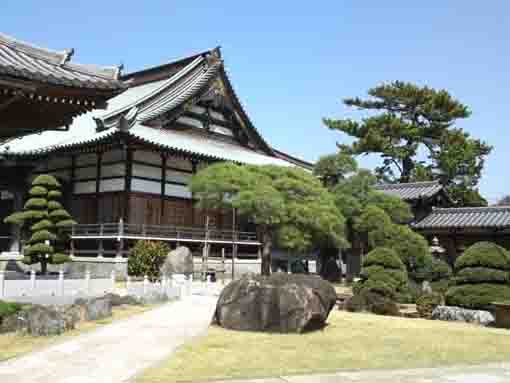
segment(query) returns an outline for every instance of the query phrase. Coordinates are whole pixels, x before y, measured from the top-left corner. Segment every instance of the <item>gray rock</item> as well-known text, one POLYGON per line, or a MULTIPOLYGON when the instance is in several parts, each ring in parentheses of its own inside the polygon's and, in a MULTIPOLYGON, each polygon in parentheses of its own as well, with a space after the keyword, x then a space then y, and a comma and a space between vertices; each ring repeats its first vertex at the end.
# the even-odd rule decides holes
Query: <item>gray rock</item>
POLYGON ((129 295, 119 296, 121 295, 111 293, 107 293, 104 297, 110 299, 112 306, 113 307, 124 305, 139 305, 141 304, 140 300, 133 296, 129 295))
POLYGON ((160 270, 161 276, 170 277, 174 274, 184 274, 188 275, 193 273, 193 257, 191 251, 186 247, 181 246, 170 252, 168 254, 160 270))
POLYGON ((275 273, 268 277, 249 275, 232 282, 223 289, 218 301, 214 317, 214 322, 223 327, 234 330, 280 332, 301 332, 321 327, 325 324, 327 318, 336 301, 336 293, 331 284, 317 276, 289 274, 283 273, 275 273))
POLYGON ((442 320, 449 321, 459 321, 471 323, 475 323, 479 324, 483 326, 488 326, 494 323, 495 319, 493 315, 490 312, 481 310, 471 310, 453 306, 437 306, 432 313, 432 319, 442 320))
POLYGON ((165 293, 154 291, 150 291, 144 295, 140 297, 140 300, 142 304, 154 304, 166 302, 168 299, 167 295, 165 293))
POLYGON ((423 281, 422 284, 422 289, 421 289, 423 294, 432 294, 433 290, 432 289, 429 281, 423 281))
POLYGON ((50 307, 36 305, 31 307, 26 311, 22 311, 19 316, 22 318, 18 322, 20 326, 19 330, 26 330, 30 335, 39 336, 59 335, 66 331, 68 326, 62 313, 50 307))
POLYGON ((83 320, 97 320, 107 318, 112 316, 112 304, 111 300, 107 297, 98 297, 100 298, 84 299, 77 299, 74 305, 79 306, 80 318, 83 320))

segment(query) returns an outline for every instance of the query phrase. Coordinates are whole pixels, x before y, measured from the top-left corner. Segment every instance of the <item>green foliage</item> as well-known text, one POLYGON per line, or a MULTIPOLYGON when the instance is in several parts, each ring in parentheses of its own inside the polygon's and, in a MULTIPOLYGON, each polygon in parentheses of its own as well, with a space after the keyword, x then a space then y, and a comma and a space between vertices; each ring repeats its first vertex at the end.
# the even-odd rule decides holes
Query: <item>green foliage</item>
POLYGON ((48 192, 48 198, 53 199, 59 199, 63 197, 63 195, 61 191, 57 190, 52 190, 48 192))
POLYGON ((509 280, 510 260, 507 251, 503 248, 493 243, 487 242, 478 242, 468 248, 455 262, 455 268, 456 274, 452 284, 448 289, 446 296, 447 304, 477 309, 488 309, 493 302, 510 299, 510 289, 509 280))
POLYGON ((338 181, 345 178, 348 174, 356 171, 358 166, 356 160, 351 155, 341 152, 338 153, 324 156, 319 159, 315 165, 313 170, 313 174, 319 177, 323 181, 324 185, 330 187, 336 185, 338 181))
POLYGON ((464 307, 470 309, 475 309, 490 310, 494 302, 510 300, 510 286, 502 284, 490 283, 481 283, 479 284, 467 284, 450 287, 446 294, 446 302, 448 305, 464 307))
POLYGON ((368 92, 370 99, 364 100, 357 98, 343 100, 346 105, 368 111, 370 115, 360 121, 349 119, 342 120, 324 119, 324 123, 328 128, 341 131, 355 138, 353 145, 339 145, 342 151, 352 155, 374 153, 380 154, 382 163, 376 170, 379 178, 404 182, 442 178, 452 195, 463 204, 483 202, 476 189, 483 167, 485 158, 490 152, 492 148, 484 142, 472 138, 462 130, 453 127, 457 119, 469 117, 471 113, 467 107, 456 100, 445 90, 438 90, 398 81, 371 88, 368 92), (424 151, 428 154, 426 162, 422 162, 418 155, 424 151))
POLYGON ((56 235, 47 230, 41 230, 37 231, 33 231, 32 235, 27 243, 34 244, 39 242, 52 241, 56 240, 56 235))
POLYGON ((442 304, 443 298, 440 293, 436 293, 432 293, 424 294, 417 299, 416 304, 418 306, 434 306, 434 307, 442 304))
POLYGON ((362 266, 365 268, 376 265, 385 268, 401 270, 404 271, 404 265, 401 260, 393 250, 386 248, 376 248, 367 254, 363 261, 362 266))
POLYGON ((44 187, 48 189, 56 189, 61 187, 61 186, 57 179, 53 176, 45 174, 36 177, 32 182, 32 186, 40 186, 44 187))
POLYGON ((29 195, 35 197, 46 197, 48 192, 48 189, 42 186, 33 186, 29 191, 29 195))
POLYGON ((56 248, 61 242, 62 234, 59 228, 75 223, 72 219, 70 214, 64 209, 61 203, 56 200, 63 195, 58 189, 61 185, 56 178, 50 175, 39 175, 33 180, 31 188, 29 192, 30 197, 25 204, 23 212, 16 212, 5 219, 5 222, 20 225, 29 225, 31 235, 24 250, 24 257, 23 261, 28 264, 41 263, 41 272, 45 272, 48 263, 62 263, 67 261, 68 257, 60 253, 55 253, 56 248))
POLYGON ((158 280, 159 275, 161 266, 162 266, 170 249, 164 242, 139 240, 133 249, 128 259, 128 274, 134 276, 138 276, 142 277, 146 275, 152 281, 158 280))
POLYGON ((1 301, 0 299, 0 324, 4 318, 8 316, 12 315, 18 312, 22 309, 22 305, 13 302, 9 302, 1 301))
POLYGON ((57 222, 55 226, 58 228, 68 227, 69 226, 75 225, 78 223, 72 219, 64 219, 64 220, 57 222))
POLYGON ((64 209, 63 205, 59 202, 54 200, 52 200, 47 203, 49 211, 50 210, 60 210, 64 209))
POLYGON ((25 247, 24 251, 24 255, 34 258, 34 256, 39 256, 43 257, 47 254, 51 255, 54 251, 54 250, 53 246, 45 244, 46 243, 35 243, 35 244, 25 247))
POLYGON ((263 270, 267 270, 271 247, 274 240, 282 248, 299 252, 308 250, 325 241, 331 241, 339 247, 345 247, 347 243, 344 233, 344 220, 337 208, 333 197, 317 178, 302 169, 291 167, 280 167, 271 165, 261 166, 241 166, 230 163, 216 163, 202 170, 192 177, 191 190, 198 199, 200 208, 236 208, 239 214, 257 224, 262 234, 264 244, 263 257, 263 270))
POLYGON ((63 264, 70 261, 70 257, 68 255, 61 253, 54 253, 51 257, 51 263, 54 264, 63 264))
POLYGON ((432 282, 439 281, 444 279, 448 279, 451 277, 452 273, 451 267, 444 261, 439 259, 433 258, 430 271, 428 276, 426 279, 432 282))
POLYGON ((508 253, 504 248, 496 244, 488 242, 478 242, 469 247, 464 253, 464 254, 457 259, 455 263, 455 269, 458 270, 468 267, 485 267, 506 270, 510 270, 510 261, 508 253))
POLYGON ((47 207, 48 203, 48 201, 44 198, 32 197, 34 198, 31 198, 25 203, 24 208, 27 209, 43 209, 47 207))
POLYGON ((509 272, 490 268, 478 267, 467 267, 460 270, 456 275, 454 279, 455 283, 459 285, 461 284, 478 283, 509 283, 509 272))
POLYGON ((34 232, 42 230, 48 230, 53 228, 54 227, 53 223, 49 220, 48 219, 44 219, 44 220, 39 221, 35 224, 30 227, 30 229, 33 233, 34 232))
POLYGON ((375 292, 389 298, 395 299, 398 296, 402 297, 408 295, 407 276, 404 265, 398 256, 393 250, 386 248, 376 248, 367 254, 363 262, 361 274, 360 273, 361 280, 353 290, 355 294, 359 294, 363 291, 370 291, 375 292))

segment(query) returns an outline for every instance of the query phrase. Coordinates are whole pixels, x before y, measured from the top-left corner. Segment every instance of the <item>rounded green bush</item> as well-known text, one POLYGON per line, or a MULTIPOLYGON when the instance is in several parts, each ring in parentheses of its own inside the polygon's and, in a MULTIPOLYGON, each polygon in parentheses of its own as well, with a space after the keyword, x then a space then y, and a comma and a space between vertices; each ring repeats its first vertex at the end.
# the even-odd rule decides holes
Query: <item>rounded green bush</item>
POLYGON ((60 202, 52 200, 50 201, 49 201, 47 205, 48 205, 48 209, 51 210, 64 209, 63 205, 60 202))
POLYGON ((61 221, 56 224, 56 227, 60 228, 75 225, 78 223, 72 219, 66 219, 61 221))
POLYGON ((61 253, 56 253, 51 256, 51 263, 54 264, 62 264, 67 262, 70 261, 70 257, 68 255, 61 253))
POLYGON ((160 269, 163 264, 170 249, 164 242, 139 240, 136 244, 128 258, 128 275, 137 276, 144 277, 146 274, 151 281, 158 280, 160 269))
POLYGON ((510 261, 508 253, 504 248, 494 243, 488 242, 478 242, 468 248, 463 255, 458 258, 455 263, 455 268, 457 271, 467 267, 484 267, 505 270, 510 270, 510 261))
POLYGON ((47 230, 41 230, 39 231, 34 231, 32 235, 28 242, 31 244, 34 244, 40 242, 51 241, 56 239, 56 236, 47 230))
POLYGON ((392 269, 405 270, 405 266, 395 251, 387 248, 382 247, 380 248, 376 248, 368 253, 363 260, 362 266, 365 267, 376 265, 392 269))
POLYGON ((48 192, 48 198, 53 199, 58 199, 62 198, 63 194, 58 190, 52 190, 48 192))
POLYGON ((71 219, 71 216, 66 210, 62 209, 58 209, 53 211, 52 211, 49 213, 49 217, 53 219, 60 219, 64 220, 71 219))
POLYGON ((22 305, 17 303, 11 302, 0 301, 0 323, 2 322, 3 318, 4 318, 11 315, 16 313, 22 309, 22 305))
POLYGON ((457 285, 475 283, 501 283, 505 284, 509 282, 509 272, 490 268, 480 267, 468 267, 460 270, 455 277, 454 280, 457 285))
POLYGON ((441 295, 441 294, 432 292, 434 293, 425 294, 419 297, 416 301, 416 305, 419 306, 437 306, 442 304, 443 299, 441 295))
POLYGON ((24 249, 24 255, 29 257, 33 255, 40 255, 49 254, 53 253, 54 249, 51 245, 49 245, 42 243, 37 243, 29 246, 24 249))
POLYGON ((41 186, 33 186, 29 191, 29 195, 35 197, 46 197, 48 192, 48 191, 45 187, 41 186))
POLYGON ((469 284, 450 287, 447 292, 445 297, 447 305, 455 306, 459 306, 471 309, 491 310, 494 302, 510 300, 510 286, 499 284, 482 283, 480 284, 469 284))
POLYGON ((57 179, 53 176, 45 174, 44 175, 40 175, 35 178, 32 183, 33 186, 41 186, 49 188, 58 188, 61 186, 57 179))
POLYGON ((38 222, 30 227, 30 230, 33 232, 41 230, 47 230, 53 228, 53 226, 54 226, 52 222, 46 219, 38 222))
POLYGON ((48 203, 46 199, 44 198, 39 198, 33 197, 35 198, 31 198, 24 204, 24 209, 43 209, 47 207, 48 203))

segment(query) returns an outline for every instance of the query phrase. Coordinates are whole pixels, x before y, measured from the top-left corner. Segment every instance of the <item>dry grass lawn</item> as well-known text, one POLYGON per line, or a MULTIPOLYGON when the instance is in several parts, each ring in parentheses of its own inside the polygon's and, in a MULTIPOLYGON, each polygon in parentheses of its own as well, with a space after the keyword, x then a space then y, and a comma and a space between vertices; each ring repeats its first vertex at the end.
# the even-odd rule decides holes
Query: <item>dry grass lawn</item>
POLYGON ((428 367, 443 365, 484 363, 510 360, 510 330, 490 329, 467 324, 400 318, 394 318, 365 314, 356 314, 333 310, 329 318, 329 325, 323 330, 305 334, 268 334, 230 331, 212 326, 206 336, 184 346, 168 360, 160 365, 146 371, 137 379, 136 383, 179 382, 197 382, 210 380, 234 378, 250 378, 324 372, 342 369, 364 369, 428 367))
POLYGON ((145 312, 155 307, 157 305, 146 305, 144 306, 134 306, 114 307, 112 313, 112 317, 101 320, 86 322, 80 322, 75 330, 70 331, 58 336, 39 337, 14 333, 0 334, 0 361, 12 358, 68 339, 70 337, 78 335, 86 331, 93 330, 100 326, 112 323, 113 321, 127 318, 131 316, 145 312))

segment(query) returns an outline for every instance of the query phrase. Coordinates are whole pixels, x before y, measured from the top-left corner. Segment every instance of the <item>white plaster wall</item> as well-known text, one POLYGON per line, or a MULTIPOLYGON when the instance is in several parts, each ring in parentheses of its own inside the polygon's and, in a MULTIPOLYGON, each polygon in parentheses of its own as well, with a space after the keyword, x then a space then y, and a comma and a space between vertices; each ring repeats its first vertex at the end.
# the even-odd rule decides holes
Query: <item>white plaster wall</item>
POLYGON ((166 169, 166 180, 169 181, 187 184, 189 184, 191 176, 191 174, 183 172, 173 171, 175 170, 166 169))
POLYGON ((102 160, 104 162, 108 162, 119 161, 123 160, 123 152, 120 150, 114 150, 110 151, 103 153, 102 160))
POLYGON ((78 194, 95 193, 96 183, 95 181, 90 181, 86 182, 76 182, 74 185, 74 194, 78 194))
POLYGON ((168 196, 178 197, 191 199, 191 192, 187 186, 175 185, 170 184, 166 184, 165 187, 165 195, 168 196))
POLYGON ((143 177, 152 178, 156 179, 161 180, 161 172, 162 174, 161 168, 157 168, 155 167, 137 164, 135 163, 132 168, 132 173, 134 177, 143 177))
POLYGON ((100 192, 124 191, 125 181, 122 177, 119 179, 101 180, 100 185, 100 192))
POLYGON ((133 154, 133 159, 136 161, 140 161, 149 163, 157 165, 161 165, 162 163, 161 157, 159 153, 152 152, 148 151, 135 151, 133 154))
POLYGON ((143 180, 134 178, 131 181, 131 190, 134 191, 142 192, 146 193, 159 194, 161 193, 161 182, 143 180))
POLYGON ((81 180, 86 179, 95 178, 97 173, 97 168, 94 166, 90 166, 92 167, 88 167, 75 169, 75 179, 77 180, 81 180))
POLYGON ((101 171, 101 175, 102 177, 123 176, 125 175, 125 164, 121 163, 118 164, 102 166, 101 171))
POLYGON ((97 164, 97 156, 94 152, 89 154, 81 154, 76 157, 76 165, 78 166, 89 165, 93 165, 97 164))

